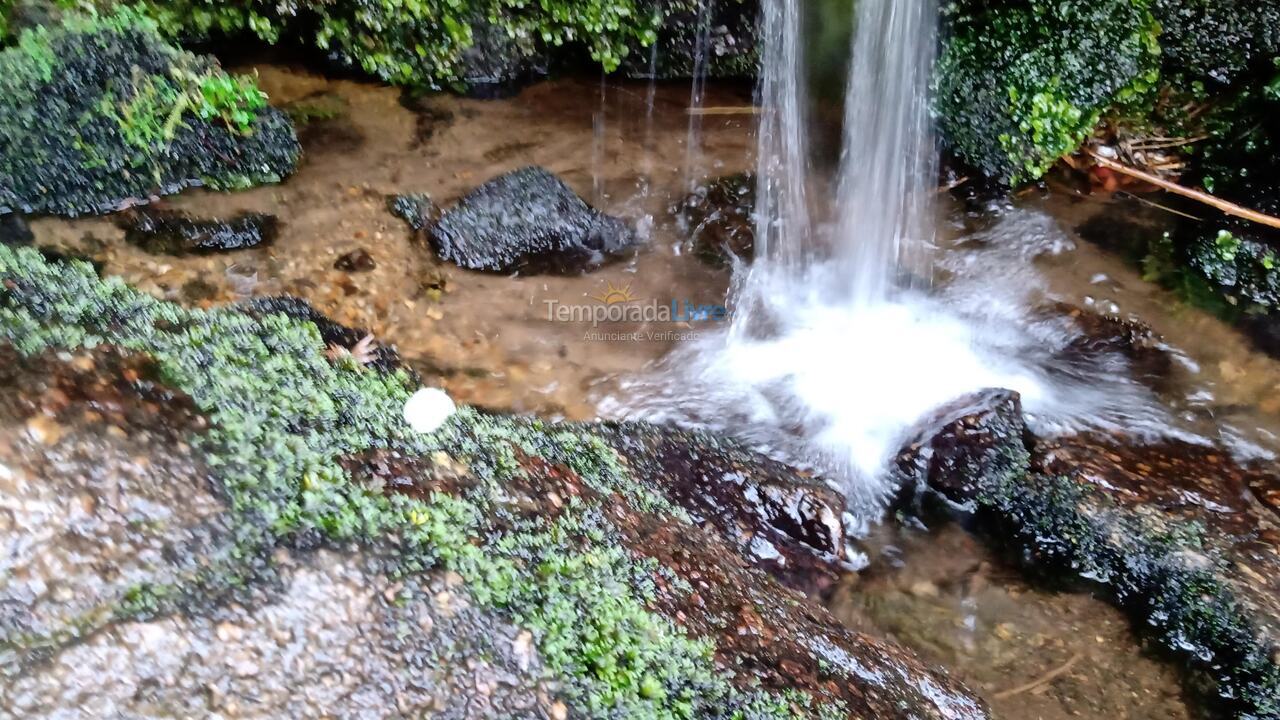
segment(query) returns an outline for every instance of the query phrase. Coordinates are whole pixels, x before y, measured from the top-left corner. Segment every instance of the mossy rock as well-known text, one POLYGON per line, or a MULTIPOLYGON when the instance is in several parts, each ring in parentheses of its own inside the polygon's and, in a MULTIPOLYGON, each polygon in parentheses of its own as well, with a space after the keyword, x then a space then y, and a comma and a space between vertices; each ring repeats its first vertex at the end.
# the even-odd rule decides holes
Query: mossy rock
POLYGON ((1009 391, 988 391, 945 406, 924 422, 899 459, 899 467, 919 496, 937 495, 954 511, 976 519, 997 544, 1025 563, 1032 574, 1062 586, 1064 578, 1104 592, 1139 619, 1159 643, 1216 679, 1221 699, 1242 718, 1280 718, 1280 516, 1280 477, 1273 467, 1240 465, 1220 448, 1177 441, 1142 444, 1122 436, 1090 434, 1051 439, 1033 437, 1024 425, 1018 395, 1009 391))
POLYGON ((1016 0, 1009 2, 958 0, 946 5, 946 40, 936 72, 936 107, 941 130, 952 151, 987 175, 1012 183, 1040 177, 1060 156, 1075 151, 1108 110, 1141 102, 1159 80, 1158 25, 1144 0, 1016 0))
MULTIPOLYGON (((219 550, 175 574, 134 576, 132 586, 58 627, 34 634, 1 634, 0 647, 56 660, 24 670, 38 676, 51 666, 77 665, 84 642, 131 644, 140 623, 168 638, 166 619, 201 627, 202 617, 231 617, 252 637, 263 592, 292 585, 299 571, 293 557, 351 576, 310 553, 354 553, 355 586, 396 606, 452 596, 475 625, 452 644, 442 616, 434 634, 418 614, 393 612, 381 603, 358 619, 380 638, 385 612, 404 633, 386 635, 396 652, 436 644, 411 662, 395 663, 387 684, 414 683, 426 672, 501 660, 516 641, 531 660, 515 677, 521 681, 547 678, 563 713, 586 718, 697 718, 783 720, 794 718, 986 718, 985 708, 965 688, 895 645, 847 630, 817 604, 777 584, 719 523, 764 520, 768 541, 816 558, 842 551, 830 534, 787 524, 791 500, 813 502, 835 495, 730 442, 642 425, 565 425, 461 409, 433 433, 414 432, 403 411, 418 382, 402 369, 365 367, 341 353, 326 353, 327 338, 341 343, 355 332, 325 331, 309 309, 288 302, 194 310, 157 300, 81 264, 46 260, 35 249, 0 246, 0 339, 24 358, 55 358, 108 345, 150 363, 146 379, 171 390, 201 417, 199 432, 182 433, 185 446, 198 455, 221 505, 219 550), (741 514, 697 519, 706 471, 730 488, 733 473, 756 473, 765 488, 793 488, 741 514), (477 627, 494 627, 503 647, 484 648, 477 627)), ((166 707, 177 690, 164 678, 119 701, 166 707)), ((232 629, 208 637, 219 655, 234 654, 241 634, 232 629)), ((325 712, 367 711, 358 694, 342 694, 325 712)), ((69 697, 55 675, 49 698, 69 697)), ((481 694, 474 678, 458 691, 481 694)), ((72 401, 67 417, 87 417, 72 401)))
POLYGON ((17 45, 0 53, 0 213, 14 211, 72 216, 107 212, 196 185, 227 190, 280 181, 294 170, 300 149, 288 118, 270 107, 252 79, 225 75, 213 60, 177 50, 160 37, 153 22, 128 9, 105 16, 71 16, 60 25, 23 31, 17 45))

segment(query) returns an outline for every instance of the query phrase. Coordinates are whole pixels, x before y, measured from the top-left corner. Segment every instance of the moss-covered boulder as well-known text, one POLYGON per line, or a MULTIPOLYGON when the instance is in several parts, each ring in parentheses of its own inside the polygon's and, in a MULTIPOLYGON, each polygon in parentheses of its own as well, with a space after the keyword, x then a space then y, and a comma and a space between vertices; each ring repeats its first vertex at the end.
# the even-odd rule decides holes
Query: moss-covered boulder
POLYGON ((461 409, 433 433, 415 433, 402 414, 417 382, 403 371, 364 367, 346 354, 328 352, 320 328, 297 309, 274 313, 268 305, 193 310, 156 300, 78 263, 49 262, 33 249, 0 246, 0 337, 11 352, 4 373, 23 375, 0 394, 0 459, 8 470, 0 486, 7 505, 33 510, 22 522, 31 542, 6 561, 24 569, 0 581, 0 596, 24 623, 0 623, 0 702, 15 708, 108 707, 123 714, 255 711, 277 716, 317 714, 438 715, 453 717, 732 718, 984 718, 986 710, 965 689, 900 648, 841 627, 822 607, 775 582, 742 547, 784 546, 789 553, 833 554, 832 526, 794 524, 796 507, 831 496, 731 443, 643 426, 558 425, 461 409), (753 474, 778 492, 747 513, 718 516, 690 489, 710 481, 738 484, 753 474), (135 553, 93 549, 82 528, 140 549, 135 553), (71 593, 41 572, 61 560, 77 583, 71 593), (743 521, 757 526, 756 541, 726 536, 720 523, 743 521), (28 402, 5 402, 14 387, 31 389, 28 402), (83 378, 75 383, 33 379, 41 373, 83 378), (37 493, 65 493, 48 512, 37 493), (144 393, 169 393, 171 404, 159 406, 144 393), (105 408, 82 402, 106 393, 105 408))
POLYGON ((939 126, 950 147, 968 162, 990 176, 1010 182, 1037 178, 1062 155, 1075 151, 1109 109, 1136 101, 1154 87, 1159 77, 1159 27, 1144 0, 1012 0, 1008 2, 961 0, 946 5, 947 41, 939 60, 936 85, 939 126))
POLYGON ((103 213, 197 184, 217 189, 237 189, 280 180, 293 171, 300 151, 291 124, 283 114, 269 107, 252 78, 228 76, 211 60, 176 49, 161 38, 153 22, 128 9, 104 16, 72 16, 58 26, 25 30, 15 46, 0 53, 0 211, 69 215, 103 213))
POLYGON ((926 500, 929 493, 946 500, 949 507, 977 519, 998 544, 1010 550, 1040 576, 1054 579, 1073 578, 1101 589, 1141 620, 1164 646, 1215 678, 1222 698, 1241 717, 1280 718, 1280 518, 1277 514, 1280 478, 1273 467, 1243 467, 1218 448, 1172 441, 1149 444, 1121 436, 1086 435, 1051 439, 1032 437, 1023 422, 1017 394, 1007 391, 989 391, 946 406, 922 424, 920 433, 899 458, 899 468, 926 500))

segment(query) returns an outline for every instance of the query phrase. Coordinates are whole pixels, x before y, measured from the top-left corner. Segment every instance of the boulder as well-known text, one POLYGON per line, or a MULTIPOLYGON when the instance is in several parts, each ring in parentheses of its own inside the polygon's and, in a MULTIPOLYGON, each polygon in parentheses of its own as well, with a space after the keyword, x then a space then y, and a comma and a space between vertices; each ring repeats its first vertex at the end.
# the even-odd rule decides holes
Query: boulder
POLYGON ((938 493, 1003 547, 1012 548, 1035 574, 1058 581, 1069 578, 1101 588, 1118 604, 1136 616, 1163 645, 1216 679, 1220 696, 1244 716, 1272 718, 1280 704, 1280 518, 1275 507, 1280 478, 1274 467, 1251 467, 1235 462, 1220 448, 1177 441, 1147 444, 1119 435, 1084 434, 1065 438, 1034 438, 1023 425, 1017 396, 1009 391, 988 391, 949 405, 922 427, 915 441, 904 450, 898 466, 914 470, 922 493, 938 493))
POLYGON ((279 181, 294 170, 300 150, 287 116, 269 107, 252 79, 227 76, 213 59, 181 51, 162 39, 152 21, 124 7, 109 15, 69 16, 61 25, 25 31, 21 43, 0 52, 0 214, 12 211, 73 216, 109 212, 198 184, 223 190, 279 181))
MULTIPOLYGON (((428 230, 430 240, 441 258, 467 269, 500 273, 521 272, 531 274, 546 273, 569 274, 588 271, 632 249, 637 241, 634 231, 623 221, 593 209, 551 172, 539 167, 528 167, 496 178, 475 189, 442 215, 428 230)), ((394 208, 416 228, 425 217, 420 203, 409 201, 414 195, 392 200, 394 208)))
POLYGON ((77 582, 65 612, 46 613, 42 625, 0 623, 0 704, 20 711, 71 712, 90 704, 124 714, 229 714, 483 717, 910 718, 950 720, 988 717, 982 703, 961 685, 896 645, 845 628, 815 601, 776 582, 744 548, 762 538, 796 556, 834 561, 842 545, 837 496, 729 442, 642 425, 568 425, 460 409, 432 434, 414 432, 402 415, 417 382, 402 370, 357 366, 327 357, 320 319, 307 306, 287 300, 206 310, 182 308, 97 277, 87 264, 49 261, 33 249, 0 246, 0 307, 13 321, 0 325, 0 339, 17 354, 7 369, 46 359, 129 391, 117 402, 138 403, 131 384, 150 377, 165 384, 198 423, 156 423, 117 430, 74 393, 35 393, 62 408, 52 420, 75 430, 0 413, 0 438, 39 437, 57 457, 86 457, 82 464, 52 461, 21 443, 0 442, 0 500, 29 510, 4 558, 25 570, 0 580, 0 607, 20 615, 61 582, 41 543, 86 514, 128 518, 130 507, 146 522, 117 525, 128 541, 128 575, 106 582, 94 573, 112 572, 111 547, 77 546, 77 582), (80 361, 86 343, 111 342, 147 364, 147 371, 80 361), (130 443, 129 465, 90 464, 100 434, 107 442, 130 443), (759 503, 726 509, 733 486, 761 489, 759 503), (188 476, 170 468, 173 457, 202 469, 188 476), (100 467, 96 485, 77 478, 100 467))

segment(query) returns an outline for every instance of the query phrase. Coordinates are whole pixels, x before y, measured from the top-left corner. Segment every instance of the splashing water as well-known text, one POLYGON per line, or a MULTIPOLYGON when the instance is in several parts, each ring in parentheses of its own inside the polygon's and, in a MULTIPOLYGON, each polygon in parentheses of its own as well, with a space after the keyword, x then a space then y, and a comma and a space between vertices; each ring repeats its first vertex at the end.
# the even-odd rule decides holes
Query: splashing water
POLYGON ((803 76, 804 23, 801 0, 767 0, 762 4, 763 62, 760 75, 755 262, 735 273, 732 323, 676 348, 652 375, 623 383, 624 400, 605 399, 601 412, 714 428, 737 436, 793 464, 816 469, 837 481, 865 519, 877 514, 891 489, 882 470, 912 425, 932 409, 959 396, 991 386, 1019 391, 1033 427, 1046 433, 1093 427, 1157 432, 1165 423, 1164 413, 1147 390, 1129 378, 1119 357, 1115 367, 1080 367, 1068 352, 1075 337, 1059 320, 1030 313, 1037 282, 1022 241, 1035 234, 1037 218, 1014 214, 990 233, 981 255, 957 254, 952 261, 966 263, 946 288, 931 288, 937 162, 928 115, 928 73, 932 66, 937 18, 933 0, 862 0, 858 7, 847 91, 843 148, 832 209, 824 213, 814 208, 803 76))

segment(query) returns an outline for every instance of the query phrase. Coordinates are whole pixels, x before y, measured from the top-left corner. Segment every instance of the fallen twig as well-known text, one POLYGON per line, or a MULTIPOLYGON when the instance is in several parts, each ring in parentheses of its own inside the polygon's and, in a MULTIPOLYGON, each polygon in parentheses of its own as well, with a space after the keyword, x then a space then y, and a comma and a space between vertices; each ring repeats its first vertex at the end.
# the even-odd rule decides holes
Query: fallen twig
POLYGON ((938 187, 936 192, 940 193, 947 192, 963 185, 970 180, 969 176, 963 176, 959 178, 938 187))
POLYGON ((993 694, 991 699, 1003 699, 1034 690, 1051 682, 1062 675, 1068 672, 1082 659, 1082 655, 1076 653, 1062 665, 1049 671, 1037 679, 1028 683, 993 694))
POLYGON ((1144 204, 1151 206, 1164 211, 1197 221, 1202 221, 1203 218, 1183 212, 1140 196, 1130 192, 1125 192, 1124 195, 1144 204))
POLYGON ((1090 149, 1089 153, 1098 165, 1118 173, 1144 181, 1167 191, 1211 206, 1227 214, 1242 218, 1263 225, 1280 229, 1280 218, 1249 209, 1196 190, 1179 185, 1154 175, 1101 156, 1090 149))
POLYGON ((710 107, 691 107, 686 110, 689 115, 700 116, 735 115, 755 115, 761 113, 761 108, 753 106, 714 106, 710 107))

